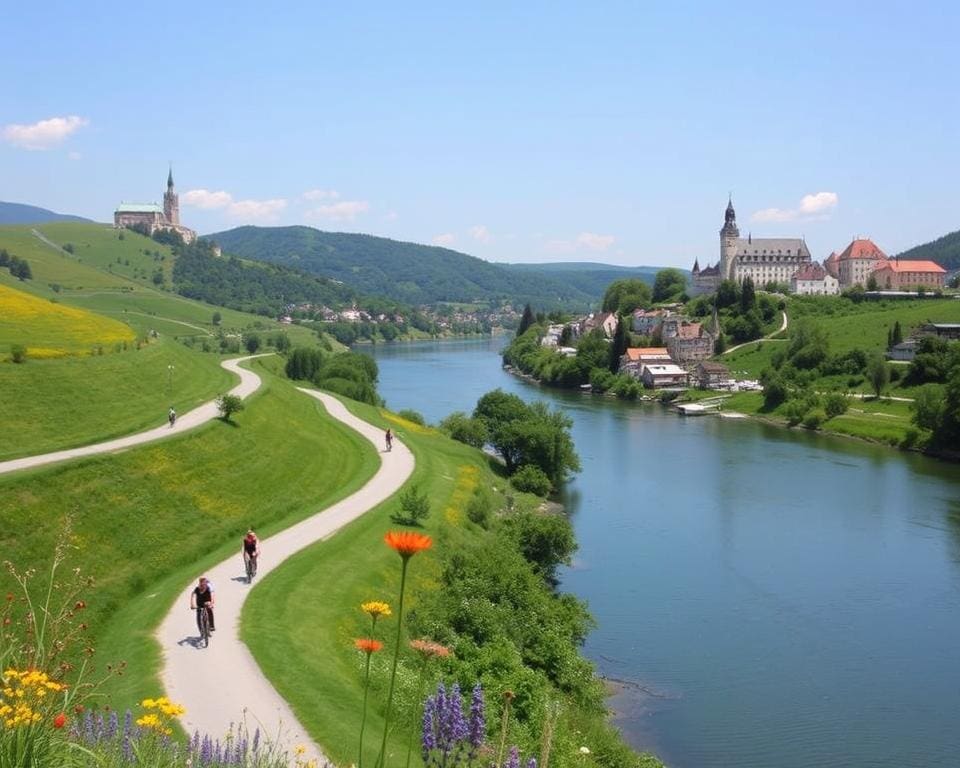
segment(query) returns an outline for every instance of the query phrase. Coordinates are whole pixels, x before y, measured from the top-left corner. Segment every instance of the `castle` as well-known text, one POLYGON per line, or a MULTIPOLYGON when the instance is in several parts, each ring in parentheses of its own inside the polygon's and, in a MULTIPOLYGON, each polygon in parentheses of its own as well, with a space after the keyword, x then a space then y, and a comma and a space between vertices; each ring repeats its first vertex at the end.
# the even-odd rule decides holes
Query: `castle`
POLYGON ((167 189, 163 197, 163 207, 153 204, 131 204, 121 203, 117 208, 114 215, 114 223, 117 228, 127 228, 144 229, 152 236, 155 232, 161 230, 177 232, 188 245, 197 239, 197 232, 180 224, 179 205, 179 195, 175 192, 171 167, 167 182, 167 189))
POLYGON ((752 234, 745 238, 741 238, 731 197, 725 212, 725 223, 720 232, 720 260, 718 264, 701 269, 696 259, 692 271, 694 292, 699 293, 714 292, 723 280, 743 281, 749 276, 758 287, 773 282, 789 284, 795 274, 811 264, 812 257, 803 238, 752 238, 752 234))

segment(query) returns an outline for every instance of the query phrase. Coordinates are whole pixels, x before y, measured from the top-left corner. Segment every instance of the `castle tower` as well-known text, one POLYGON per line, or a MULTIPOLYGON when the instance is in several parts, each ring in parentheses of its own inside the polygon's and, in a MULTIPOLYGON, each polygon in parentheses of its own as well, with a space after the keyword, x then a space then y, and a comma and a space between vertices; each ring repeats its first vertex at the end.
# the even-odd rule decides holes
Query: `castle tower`
POLYGON ((731 196, 728 200, 728 205, 725 212, 725 223, 720 232, 720 274, 721 280, 736 280, 735 262, 737 245, 740 233, 736 223, 736 218, 731 196))
POLYGON ((174 184, 172 176, 172 166, 168 174, 167 189, 163 197, 164 205, 164 213, 167 223, 177 226, 180 224, 179 213, 179 201, 177 193, 174 190, 174 184))

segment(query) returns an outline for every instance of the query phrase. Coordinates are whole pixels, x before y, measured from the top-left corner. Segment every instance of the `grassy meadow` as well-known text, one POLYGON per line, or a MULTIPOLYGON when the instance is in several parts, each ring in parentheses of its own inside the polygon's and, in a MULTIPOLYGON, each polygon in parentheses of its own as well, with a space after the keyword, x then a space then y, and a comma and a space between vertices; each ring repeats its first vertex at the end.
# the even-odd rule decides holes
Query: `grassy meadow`
MULTIPOLYGON (((369 443, 325 415, 318 402, 296 391, 288 382, 271 372, 279 364, 269 357, 251 363, 264 379, 264 391, 254 395, 232 425, 217 421, 181 437, 115 455, 96 457, 0 478, 0 543, 7 556, 23 567, 48 562, 66 513, 72 514, 75 526, 68 566, 78 566, 97 580, 87 595, 87 615, 97 665, 102 671, 107 663, 128 662, 125 675, 111 678, 103 690, 111 707, 124 709, 147 695, 158 695, 159 650, 151 635, 164 614, 202 568, 236 551, 242 532, 252 525, 265 537, 313 513, 357 489, 374 473, 380 461, 369 443)), ((0 572, 0 590, 10 590, 9 575, 0 572)), ((185 626, 192 618, 184 610, 185 626)))
POLYGON ((17 437, 0 442, 0 461, 98 442, 163 424, 170 406, 182 413, 232 387, 237 378, 221 368, 218 356, 195 353, 172 339, 161 338, 138 349, 134 346, 125 351, 89 357, 70 357, 54 360, 29 360, 22 365, 0 364, 0 420, 6 433, 17 437))

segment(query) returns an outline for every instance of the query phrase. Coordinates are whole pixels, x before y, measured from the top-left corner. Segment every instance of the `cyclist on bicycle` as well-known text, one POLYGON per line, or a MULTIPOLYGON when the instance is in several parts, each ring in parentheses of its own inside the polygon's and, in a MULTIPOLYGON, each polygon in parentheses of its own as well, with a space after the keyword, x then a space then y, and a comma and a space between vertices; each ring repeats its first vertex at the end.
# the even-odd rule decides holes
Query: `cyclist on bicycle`
POLYGON ((200 609, 206 609, 209 621, 210 630, 214 632, 214 596, 210 585, 206 577, 200 577, 198 585, 191 593, 190 605, 191 609, 195 610, 197 615, 197 624, 198 628, 202 633, 200 614, 200 609))
POLYGON ((176 412, 171 405, 168 412, 168 420, 171 427, 173 427, 175 423, 177 416, 176 412))
POLYGON ((248 573, 255 573, 257 562, 260 552, 260 546, 258 538, 253 530, 249 529, 242 541, 242 547, 241 551, 245 567, 248 573))

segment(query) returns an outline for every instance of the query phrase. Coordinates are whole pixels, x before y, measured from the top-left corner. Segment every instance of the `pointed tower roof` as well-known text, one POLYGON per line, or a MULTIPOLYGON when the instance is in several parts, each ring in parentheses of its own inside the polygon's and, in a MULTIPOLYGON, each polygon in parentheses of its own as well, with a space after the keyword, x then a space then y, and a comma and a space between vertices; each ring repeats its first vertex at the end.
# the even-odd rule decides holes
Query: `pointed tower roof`
POLYGON ((698 260, 696 257, 695 260, 692 271, 694 273, 698 273, 700 270, 698 260))
POLYGON ((167 186, 168 188, 172 188, 174 185, 174 183, 172 175, 172 166, 171 164, 168 175, 167 186))

